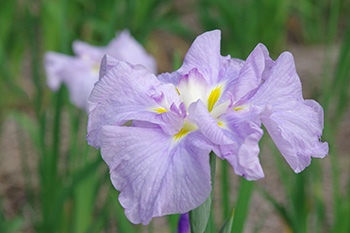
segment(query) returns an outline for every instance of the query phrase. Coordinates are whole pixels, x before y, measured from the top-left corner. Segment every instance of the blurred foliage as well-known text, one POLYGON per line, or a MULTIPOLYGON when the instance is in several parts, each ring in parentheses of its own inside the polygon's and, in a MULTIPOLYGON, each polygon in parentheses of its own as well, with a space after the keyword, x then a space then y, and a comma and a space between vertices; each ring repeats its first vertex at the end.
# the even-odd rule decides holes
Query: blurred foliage
MULTIPOLYGON (((28 164, 28 150, 21 132, 18 136, 22 158, 21 164, 25 182, 26 203, 16 216, 8 216, 0 204, 0 232, 72 232, 76 233, 99 232, 145 232, 149 227, 134 226, 126 218, 117 200, 117 192, 111 187, 107 169, 96 150, 86 145, 85 136, 87 115, 69 103, 66 88, 62 87, 57 93, 50 93, 45 84, 42 62, 44 51, 51 50, 72 55, 71 45, 74 40, 79 39, 97 45, 106 45, 115 35, 116 31, 128 28, 133 36, 144 45, 149 43, 153 34, 161 32, 188 39, 188 43, 196 36, 196 32, 218 28, 222 30, 222 55, 230 54, 234 57, 245 58, 258 42, 263 42, 273 55, 281 52, 289 42, 304 44, 323 44, 326 51, 325 67, 321 100, 325 110, 325 132, 323 138, 330 143, 331 153, 333 193, 332 218, 328 217, 323 186, 322 162, 314 160, 310 168, 300 174, 296 175, 289 170, 277 151, 272 146, 287 200, 287 204, 280 203, 266 190, 249 182, 241 181, 236 202, 232 204, 228 194, 230 187, 226 162, 222 162, 221 179, 222 184, 221 196, 222 220, 210 214, 207 231, 216 232, 221 228, 215 225, 214 218, 222 223, 227 219, 223 232, 230 232, 229 228, 233 226, 232 232, 242 232, 245 224, 250 198, 256 187, 281 217, 289 230, 296 233, 311 232, 350 232, 350 179, 345 190, 341 190, 335 137, 341 120, 349 108, 350 90, 350 0, 198 0, 188 1, 154 0, 108 0, 104 1, 88 0, 32 0, 28 1, 0 1, 0 131, 4 118, 9 117, 15 120, 19 129, 29 135, 37 163, 37 170, 31 170, 28 164), (335 43, 340 43, 340 53, 335 69, 329 65, 329 48, 335 43), (196 23, 190 24, 186 17, 194 17, 196 23), (39 188, 32 183, 36 177, 39 183, 39 188), (236 211, 231 211, 235 205, 236 211)), ((169 216, 169 232, 176 232, 176 222, 179 216, 169 216)), ((179 67, 182 61, 176 50, 173 56, 173 67, 179 67)), ((4 195, 0 194, 1 201, 4 195)))
POLYGON ((268 0, 264 1, 256 0, 241 0, 237 1, 223 0, 201 0, 199 10, 200 21, 204 31, 220 28, 223 32, 222 45, 224 54, 228 53, 235 57, 245 58, 259 42, 264 43, 270 50, 275 51, 285 44, 287 30, 286 25, 289 2, 284 0, 282 1, 268 0))

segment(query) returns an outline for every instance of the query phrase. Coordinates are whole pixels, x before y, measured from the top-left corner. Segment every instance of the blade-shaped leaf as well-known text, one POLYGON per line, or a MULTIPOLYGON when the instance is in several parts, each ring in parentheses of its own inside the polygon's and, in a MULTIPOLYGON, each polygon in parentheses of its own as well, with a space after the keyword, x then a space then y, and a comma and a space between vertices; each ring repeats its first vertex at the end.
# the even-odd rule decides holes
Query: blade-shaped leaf
POLYGON ((191 231, 193 233, 203 233, 206 228, 210 214, 211 209, 212 197, 214 185, 215 175, 216 160, 216 156, 212 151, 210 154, 210 158, 211 176, 212 190, 211 194, 204 203, 195 209, 189 212, 191 231))
POLYGON ((233 209, 230 216, 229 217, 224 223, 224 224, 220 230, 219 233, 229 233, 231 232, 234 218, 235 209, 233 209))
POLYGON ((238 197, 236 204, 235 216, 234 216, 232 228, 232 233, 239 233, 243 232, 244 226, 249 209, 250 197, 251 197, 254 185, 254 182, 245 180, 246 179, 242 178, 241 177, 240 186, 238 197))

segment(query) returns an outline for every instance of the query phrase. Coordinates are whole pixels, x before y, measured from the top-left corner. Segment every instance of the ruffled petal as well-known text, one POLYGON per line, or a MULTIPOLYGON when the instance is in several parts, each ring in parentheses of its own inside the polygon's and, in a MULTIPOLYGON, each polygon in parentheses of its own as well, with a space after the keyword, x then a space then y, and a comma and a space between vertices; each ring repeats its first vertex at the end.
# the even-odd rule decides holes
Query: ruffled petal
MULTIPOLYGON (((108 55, 105 55, 102 59, 100 67, 99 76, 101 78, 107 74, 110 70, 118 64, 120 60, 108 55)), ((161 91, 162 91, 168 94, 166 96, 167 99, 165 100, 169 103, 171 103, 171 101, 177 100, 178 94, 175 90, 173 84, 169 82, 164 82, 164 85, 161 86, 161 91)), ((143 67, 142 65, 138 64, 132 66, 136 69, 142 69, 143 67)), ((178 101, 174 104, 178 105, 181 103, 178 101)))
MULTIPOLYGON (((256 119, 256 115, 248 111, 246 112, 237 114, 234 112, 229 113, 224 115, 220 118, 223 122, 223 127, 227 135, 234 139, 233 143, 225 145, 220 145, 220 149, 221 157, 227 160, 232 166, 236 174, 242 176, 248 180, 255 180, 260 179, 264 177, 264 173, 261 166, 258 155, 260 151, 259 146, 259 142, 262 136, 263 132, 259 124, 255 123, 256 119)), ((252 110, 253 112, 256 110, 252 110)))
POLYGON ((276 145, 289 164, 295 172, 300 172, 306 168, 311 162, 311 157, 324 157, 328 152, 328 143, 323 143, 318 139, 321 137, 323 126, 323 111, 321 106, 317 102, 309 100, 303 100, 300 80, 296 72, 293 56, 288 52, 283 52, 273 65, 264 82, 246 103, 261 107, 265 106, 270 109, 267 114, 263 114, 261 119, 276 145))
POLYGON ((263 117, 262 121, 281 153, 295 172, 300 172, 306 168, 311 162, 311 157, 315 157, 324 158, 328 153, 328 144, 320 142, 320 138, 322 134, 323 124, 323 111, 321 106, 316 102, 312 100, 299 101, 295 101, 275 106, 272 113, 269 117, 263 117))
POLYGON ((263 74, 266 69, 266 64, 270 64, 273 60, 269 57, 269 53, 266 47, 262 44, 258 44, 255 48, 250 54, 242 67, 239 72, 239 77, 231 81, 227 86, 228 90, 232 93, 235 101, 239 101, 242 97, 258 87, 263 81, 263 74))
POLYGON ((215 30, 204 33, 196 38, 187 53, 184 60, 183 64, 178 71, 182 75, 188 74, 193 68, 197 68, 198 70, 203 76, 209 85, 217 84, 221 58, 220 51, 220 46, 221 34, 220 30, 215 30))
POLYGON ((104 76, 114 67, 119 63, 119 60, 113 57, 108 55, 104 55, 101 61, 99 72, 99 78, 103 77, 104 76))
POLYGON ((218 99, 216 104, 219 105, 223 103, 228 101, 232 102, 233 100, 233 95, 230 90, 232 89, 232 83, 236 83, 235 79, 237 79, 242 68, 244 64, 244 61, 240 59, 232 58, 229 55, 225 57, 222 57, 221 62, 218 82, 219 86, 222 86, 220 98, 218 99))
MULTIPOLYGON (((163 85, 158 81, 156 77, 143 67, 139 66, 133 66, 125 62, 121 61, 106 73, 96 84, 89 98, 89 110, 88 133, 87 139, 91 146, 99 147, 100 141, 99 134, 103 125, 120 125, 129 120, 137 120, 148 121, 154 123, 160 123, 160 119, 155 116, 161 112, 165 111, 163 104, 166 104, 167 96, 179 97, 174 86, 172 92, 169 86, 163 85)), ((175 99, 168 104, 180 101, 175 99)))
POLYGON ((103 126, 102 135, 101 153, 103 158, 109 166, 112 182, 116 189, 120 191, 119 200, 121 204, 125 209, 125 213, 128 219, 135 224, 139 223, 148 224, 151 218, 164 215, 178 213, 185 213, 197 207, 204 202, 209 195, 211 190, 209 159, 209 155, 212 145, 197 131, 193 131, 189 133, 184 137, 175 142, 172 137, 164 133, 162 129, 158 128, 143 128, 111 126, 103 126))
POLYGON ((176 72, 168 73, 162 73, 157 76, 158 80, 159 80, 164 83, 167 83, 172 84, 176 86, 178 84, 179 80, 180 79, 182 75, 179 72, 175 71, 176 72))
POLYGON ((262 105, 269 104, 273 106, 285 103, 291 101, 303 101, 300 78, 297 74, 295 67, 294 60, 292 54, 288 52, 283 52, 278 58, 272 67, 267 77, 265 82, 259 87, 255 94, 248 102, 253 103, 257 105, 262 105))
POLYGON ((219 78, 218 82, 221 83, 219 82, 231 81, 237 78, 238 78, 240 71, 242 68, 245 62, 244 60, 239 59, 235 58, 231 58, 229 54, 228 56, 224 57, 221 58, 221 64, 219 74, 219 78))
POLYGON ((146 51, 141 44, 138 43, 130 34, 129 30, 124 30, 117 34, 116 38, 111 41, 106 48, 105 53, 118 59, 124 61, 128 62, 134 65, 140 64, 146 67, 151 73, 156 74, 157 72, 157 64, 155 59, 150 55, 146 51))

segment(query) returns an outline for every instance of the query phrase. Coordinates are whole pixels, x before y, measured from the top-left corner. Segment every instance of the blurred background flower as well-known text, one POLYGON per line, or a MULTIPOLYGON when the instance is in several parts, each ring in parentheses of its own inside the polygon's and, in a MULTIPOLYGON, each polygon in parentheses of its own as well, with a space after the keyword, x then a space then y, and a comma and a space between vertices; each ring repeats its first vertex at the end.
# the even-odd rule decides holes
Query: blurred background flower
POLYGON ((302 82, 304 98, 316 99, 325 109, 325 127, 322 141, 329 141, 330 149, 329 155, 321 161, 314 159, 311 166, 297 176, 287 165, 268 136, 263 136, 261 143, 261 161, 265 174, 265 179, 255 182, 242 181, 235 176, 226 162, 217 162, 217 176, 214 189, 213 210, 206 232, 217 232, 235 206, 234 232, 349 232, 350 204, 350 146, 348 142, 350 133, 349 106, 350 94, 350 0, 238 0, 191 0, 187 1, 135 0, 84 0, 21 1, 0 1, 0 4, 0 200, 0 232, 173 232, 177 230, 178 215, 153 219, 149 226, 134 226, 127 221, 121 208, 116 200, 117 194, 110 184, 108 170, 96 150, 88 147, 85 140, 87 119, 86 113, 72 105, 69 100, 69 88, 64 84, 54 93, 47 86, 43 61, 46 50, 73 56, 72 41, 79 40, 98 46, 104 46, 115 37, 115 31, 127 29, 157 61, 159 73, 179 68, 184 55, 194 38, 202 32, 218 28, 222 30, 222 54, 245 59, 258 42, 262 42, 268 47, 274 60, 282 51, 290 50, 295 57, 297 70, 302 82))
POLYGON ((76 56, 75 57, 53 52, 47 52, 45 55, 45 60, 44 64, 47 78, 47 85, 52 91, 57 91, 63 82, 66 85, 69 91, 69 96, 72 103, 76 106, 88 112, 88 98, 95 83, 98 81, 100 65, 103 56, 107 54, 119 60, 125 61, 135 65, 136 64, 144 65, 150 72, 156 74, 157 70, 157 65, 155 59, 147 53, 144 49, 130 34, 128 30, 123 30, 105 47, 99 47, 93 46, 81 41, 77 41, 73 42, 73 49, 76 56))

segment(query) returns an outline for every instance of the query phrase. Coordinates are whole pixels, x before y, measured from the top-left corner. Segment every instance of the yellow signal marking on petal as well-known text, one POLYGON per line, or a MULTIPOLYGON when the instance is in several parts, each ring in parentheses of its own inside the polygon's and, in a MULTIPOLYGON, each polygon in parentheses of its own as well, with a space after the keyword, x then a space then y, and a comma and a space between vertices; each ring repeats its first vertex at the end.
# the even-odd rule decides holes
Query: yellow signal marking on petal
POLYGON ((173 136, 173 138, 175 141, 178 140, 187 134, 189 131, 183 128, 178 132, 178 133, 173 136))
POLYGON ((238 111, 245 108, 245 106, 241 107, 234 108, 235 111, 238 111))
POLYGON ((227 129, 227 126, 225 122, 217 122, 217 123, 219 127, 227 129))
POLYGON ((177 87, 176 90, 179 96, 180 95, 181 95, 177 87))
POLYGON ((215 104, 219 98, 221 94, 221 90, 223 85, 221 85, 212 90, 209 96, 208 101, 208 108, 209 112, 211 112, 215 104))
POLYGON ((154 111, 158 113, 162 113, 167 112, 167 110, 163 108, 156 108, 151 110, 154 111))
POLYGON ((178 140, 186 135, 190 132, 195 130, 199 127, 191 123, 186 120, 185 119, 183 126, 183 127, 177 134, 173 135, 173 137, 174 141, 178 140))

